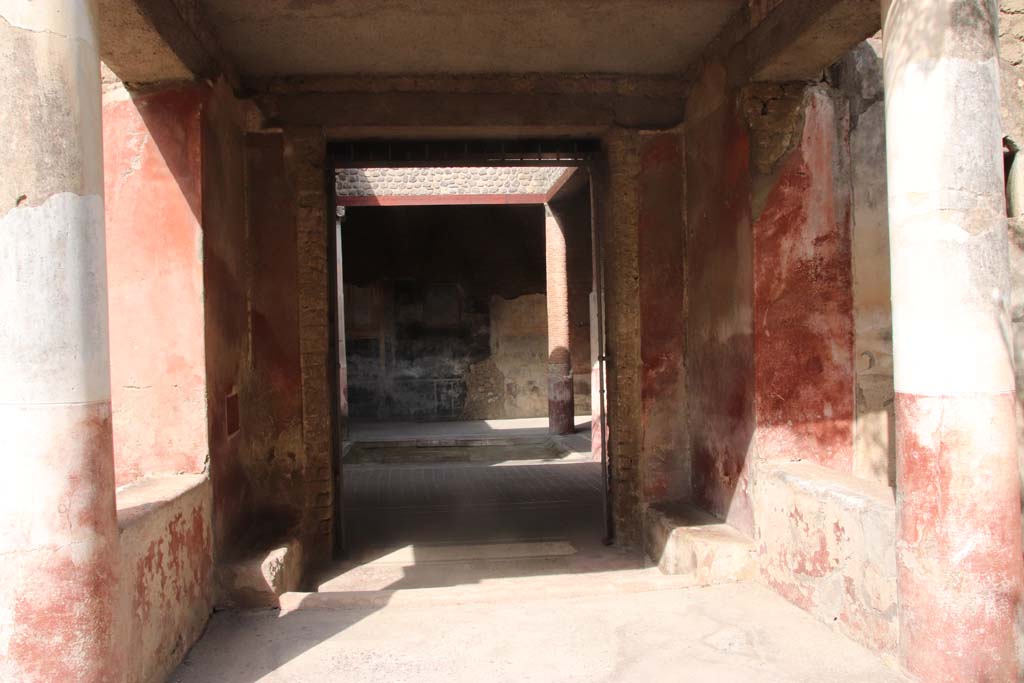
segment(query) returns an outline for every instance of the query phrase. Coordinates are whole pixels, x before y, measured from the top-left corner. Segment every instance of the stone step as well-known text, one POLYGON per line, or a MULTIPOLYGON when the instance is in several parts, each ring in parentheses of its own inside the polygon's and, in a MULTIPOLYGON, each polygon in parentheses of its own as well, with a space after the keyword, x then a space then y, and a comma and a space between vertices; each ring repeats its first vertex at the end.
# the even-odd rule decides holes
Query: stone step
POLYGON ((582 574, 573 573, 538 576, 513 576, 452 585, 423 588, 387 588, 376 590, 323 590, 319 592, 289 592, 280 597, 281 614, 299 610, 336 609, 378 609, 386 606, 397 607, 447 606, 467 604, 489 604, 627 594, 676 590, 693 586, 685 576, 665 576, 655 567, 582 574))
POLYGON ((730 525, 690 504, 681 501, 653 505, 646 511, 644 527, 645 553, 665 574, 686 577, 695 585, 703 586, 752 580, 758 575, 758 563, 754 541, 730 525))
POLYGON ((293 592, 281 596, 281 610, 286 611, 313 609, 359 609, 401 605, 417 606, 512 602, 554 598, 568 598, 679 589, 692 585, 687 577, 667 576, 645 562, 643 556, 635 550, 562 540, 527 540, 514 542, 418 544, 395 548, 366 549, 346 562, 339 563, 321 575, 318 593, 293 592))
POLYGON ((222 561, 216 568, 217 594, 217 606, 222 607, 278 607, 280 595, 298 589, 302 575, 302 545, 296 538, 290 538, 257 546, 258 550, 249 553, 242 557, 222 561))

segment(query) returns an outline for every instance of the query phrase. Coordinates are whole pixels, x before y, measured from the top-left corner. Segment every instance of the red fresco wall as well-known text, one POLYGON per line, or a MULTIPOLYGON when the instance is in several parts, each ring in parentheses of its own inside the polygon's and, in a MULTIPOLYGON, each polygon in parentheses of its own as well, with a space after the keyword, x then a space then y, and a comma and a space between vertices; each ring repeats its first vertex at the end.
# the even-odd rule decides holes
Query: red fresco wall
POLYGON ((203 341, 203 274, 200 214, 201 194, 200 117, 205 88, 192 87, 130 97, 122 90, 104 99, 103 109, 106 229, 114 447, 117 485, 129 483, 148 473, 202 472, 207 452, 206 435, 205 356, 203 341))
POLYGON ((689 101, 686 150, 687 224, 686 267, 688 272, 689 304, 687 315, 687 379, 694 500, 710 512, 722 518, 746 534, 754 536, 754 519, 748 456, 753 450, 754 423, 753 329, 752 314, 753 270, 750 208, 750 139, 735 98, 724 94, 725 70, 711 65, 689 101))
POLYGON ((757 445, 760 459, 807 459, 846 473, 852 472, 853 454, 854 396, 853 352, 854 334, 850 216, 851 203, 845 119, 837 117, 832 100, 822 92, 811 92, 804 107, 804 127, 798 144, 783 158, 778 176, 754 225, 754 296, 757 445))
POLYGON ((685 235, 683 201, 685 186, 683 137, 676 133, 663 133, 644 138, 640 154, 640 170, 637 178, 639 207, 638 242, 642 379, 641 390, 643 438, 641 456, 641 491, 644 501, 651 502, 683 498, 689 495, 691 473, 687 457, 685 413, 686 409, 684 356, 685 338, 684 300, 685 296, 684 243, 685 235))
POLYGON ((213 488, 213 534, 216 548, 223 548, 241 529, 251 502, 251 489, 240 459, 242 405, 238 397, 247 342, 246 248, 244 113, 225 83, 220 83, 211 91, 202 120, 202 203, 204 272, 207 322, 205 332, 210 469, 213 488))

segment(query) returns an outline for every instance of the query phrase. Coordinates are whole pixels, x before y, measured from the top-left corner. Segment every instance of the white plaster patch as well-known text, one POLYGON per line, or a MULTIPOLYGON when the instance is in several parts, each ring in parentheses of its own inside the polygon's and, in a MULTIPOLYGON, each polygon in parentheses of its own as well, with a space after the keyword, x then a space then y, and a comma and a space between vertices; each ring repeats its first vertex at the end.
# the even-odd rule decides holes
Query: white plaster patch
POLYGON ((0 217, 0 350, 0 403, 16 404, 97 402, 110 400, 106 265, 103 200, 99 195, 81 196, 66 192, 53 195, 40 205, 13 208, 0 217))

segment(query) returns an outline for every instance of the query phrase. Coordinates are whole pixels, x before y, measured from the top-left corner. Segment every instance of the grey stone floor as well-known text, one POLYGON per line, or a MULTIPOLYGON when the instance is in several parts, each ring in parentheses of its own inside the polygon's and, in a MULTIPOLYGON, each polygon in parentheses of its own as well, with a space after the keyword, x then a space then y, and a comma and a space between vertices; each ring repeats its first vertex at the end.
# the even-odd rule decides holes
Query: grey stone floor
POLYGON ((521 681, 767 682, 884 682, 905 680, 869 653, 759 585, 744 585, 559 599, 514 595, 501 603, 300 610, 281 615, 274 611, 216 613, 205 635, 169 680, 178 683, 288 683, 330 681, 364 682, 441 681, 521 681))
POLYGON ((281 610, 215 613, 207 632, 169 680, 179 683, 475 681, 746 681, 903 681, 870 653, 756 583, 693 589, 647 565, 640 553, 603 545, 600 465, 574 456, 547 463, 526 447, 520 454, 484 450, 468 455, 464 451, 431 463, 432 455, 392 453, 388 462, 345 466, 345 524, 349 555, 318 578, 318 592, 285 594, 281 610))

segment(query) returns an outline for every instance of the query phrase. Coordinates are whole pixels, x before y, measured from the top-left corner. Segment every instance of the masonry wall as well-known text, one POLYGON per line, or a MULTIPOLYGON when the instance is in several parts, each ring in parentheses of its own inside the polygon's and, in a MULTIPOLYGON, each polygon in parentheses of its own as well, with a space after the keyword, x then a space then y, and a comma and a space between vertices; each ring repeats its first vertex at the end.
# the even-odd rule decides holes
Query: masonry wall
POLYGON ((468 419, 546 416, 546 332, 543 209, 539 206, 461 206, 441 207, 349 208, 342 230, 345 287, 348 394, 350 416, 357 419, 468 419))

